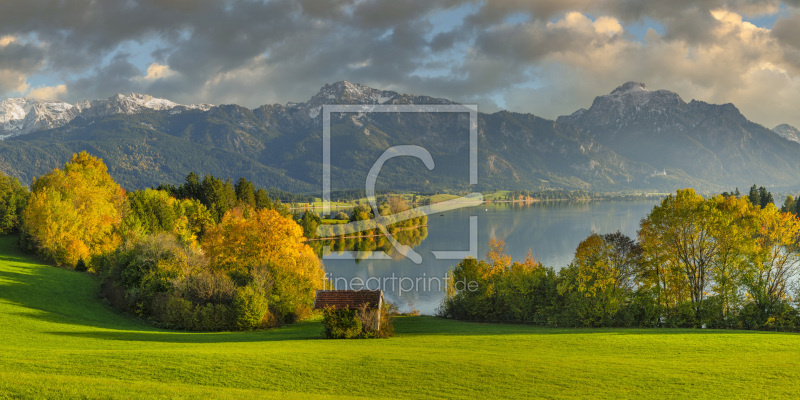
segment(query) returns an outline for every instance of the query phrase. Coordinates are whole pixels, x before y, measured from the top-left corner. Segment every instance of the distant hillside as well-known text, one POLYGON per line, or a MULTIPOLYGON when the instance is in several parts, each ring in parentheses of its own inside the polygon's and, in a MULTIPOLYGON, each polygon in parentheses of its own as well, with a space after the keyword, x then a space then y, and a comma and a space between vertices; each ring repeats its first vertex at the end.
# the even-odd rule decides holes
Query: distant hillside
MULTIPOLYGON (((689 186, 708 191, 750 186, 753 182, 773 186, 793 186, 800 171, 800 145, 745 119, 733 105, 718 106, 695 101, 687 104, 676 94, 665 91, 648 91, 640 84, 628 83, 606 96, 598 96, 591 108, 554 121, 527 114, 504 112, 479 115, 479 188, 468 187, 468 114, 341 113, 332 115, 332 189, 364 189, 366 174, 376 159, 391 145, 417 144, 429 150, 437 166, 430 172, 420 161, 409 157, 390 160, 380 173, 379 188, 422 191, 510 189, 580 189, 596 191, 651 190, 664 191, 689 186)), ((44 106, 35 105, 6 114, 6 127, 22 127, 0 143, 0 169, 27 181, 63 164, 73 152, 85 150, 104 159, 114 177, 128 190, 181 181, 191 171, 229 177, 245 176, 257 185, 301 193, 322 193, 322 104, 452 104, 449 100, 385 91, 345 81, 327 85, 307 102, 265 105, 253 110, 235 105, 182 105, 144 95, 119 96, 74 107, 50 101, 49 109, 62 110, 41 129, 23 123, 44 106)), ((34 104, 17 99, 15 104, 34 104)))

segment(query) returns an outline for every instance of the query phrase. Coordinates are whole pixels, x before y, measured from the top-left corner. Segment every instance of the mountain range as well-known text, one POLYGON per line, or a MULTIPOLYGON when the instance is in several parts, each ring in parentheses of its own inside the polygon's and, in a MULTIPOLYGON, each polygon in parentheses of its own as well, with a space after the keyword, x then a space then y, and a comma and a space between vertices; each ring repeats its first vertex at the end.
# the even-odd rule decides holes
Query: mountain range
MULTIPOLYGON (((377 158, 390 146, 413 144, 428 149, 437 166, 430 171, 418 160, 407 157, 389 160, 379 174, 379 189, 431 191, 561 188, 600 191, 668 191, 689 186, 707 192, 749 187, 752 183, 782 189, 800 188, 800 131, 786 124, 771 130, 746 119, 733 104, 716 105, 694 100, 687 103, 678 94, 665 90, 648 90, 643 83, 628 82, 606 95, 598 96, 590 107, 552 121, 529 114, 504 111, 478 114, 478 187, 469 186, 469 119, 467 113, 335 113, 331 115, 331 182, 333 190, 363 189, 367 173, 377 158)), ((265 105, 252 110, 238 105, 181 104, 143 94, 116 95, 107 99, 73 104, 52 100, 17 98, 0 101, 0 170, 26 181, 63 164, 73 153, 85 150, 104 159, 112 175, 128 190, 180 182, 191 171, 235 178, 243 175, 260 186, 301 193, 322 193, 322 106, 328 104, 457 104, 446 99, 393 92, 344 81, 325 86, 306 102, 265 105)))

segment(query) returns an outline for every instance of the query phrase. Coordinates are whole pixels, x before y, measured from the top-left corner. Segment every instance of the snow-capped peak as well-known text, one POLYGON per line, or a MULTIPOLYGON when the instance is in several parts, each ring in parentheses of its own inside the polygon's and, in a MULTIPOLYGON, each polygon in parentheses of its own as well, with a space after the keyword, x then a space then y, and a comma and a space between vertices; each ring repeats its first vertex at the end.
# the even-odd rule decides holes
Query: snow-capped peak
POLYGON ((602 109, 604 113, 615 109, 614 114, 621 116, 635 114, 643 111, 649 113, 653 112, 661 114, 668 108, 685 104, 678 94, 667 90, 658 90, 652 91, 647 89, 644 83, 630 81, 613 90, 610 94, 597 97, 589 111, 595 111, 592 109, 602 109))
POLYGON ((640 82, 636 82, 630 81, 615 89, 611 93, 611 95, 623 95, 632 92, 641 91, 650 92, 647 89, 645 84, 640 82))
POLYGON ((76 107, 66 102, 55 100, 47 100, 22 97, 24 98, 9 98, 0 102, 0 140, 13 136, 25 134, 38 130, 47 129, 65 124, 74 118, 79 111, 76 107))
POLYGON ((786 139, 792 141, 800 143, 800 130, 790 125, 786 124, 781 124, 772 129, 773 132, 786 139))
POLYGON ((94 114, 122 113, 129 114, 137 113, 146 109, 158 111, 175 109, 179 107, 185 109, 200 109, 205 111, 214 106, 207 104, 182 105, 166 99, 158 98, 146 94, 132 93, 129 95, 117 94, 104 100, 95 100, 90 103, 90 107, 94 109, 94 114))
POLYGON ((323 86, 320 90, 308 103, 328 103, 339 102, 359 104, 382 104, 387 102, 399 94, 394 92, 376 89, 362 84, 345 81, 341 81, 323 86))
POLYGON ((341 81, 331 84, 327 84, 321 88, 319 92, 311 98, 308 102, 302 103, 287 103, 286 108, 303 108, 307 110, 309 118, 313 119, 319 117, 322 106, 326 104, 380 104, 391 103, 392 100, 399 96, 396 92, 375 89, 365 85, 346 81, 341 81))
POLYGON ((122 113, 132 114, 147 110, 175 110, 179 112, 183 110, 196 109, 204 111, 211 109, 213 105, 203 104, 182 105, 166 99, 158 98, 145 94, 132 93, 128 95, 118 94, 103 100, 84 101, 72 104, 57 100, 49 100, 33 98, 9 98, 0 102, 0 140, 13 136, 17 136, 40 130, 51 129, 67 124, 80 114, 90 118, 122 113))

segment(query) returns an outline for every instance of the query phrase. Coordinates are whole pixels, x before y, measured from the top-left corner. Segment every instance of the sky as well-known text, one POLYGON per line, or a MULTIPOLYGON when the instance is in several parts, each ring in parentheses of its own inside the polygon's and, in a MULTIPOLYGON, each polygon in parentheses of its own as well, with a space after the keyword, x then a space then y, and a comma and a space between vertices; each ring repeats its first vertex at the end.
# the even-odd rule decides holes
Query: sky
POLYGON ((238 104, 250 107, 307 100, 325 84, 345 80, 394 91, 434 96, 477 105, 485 113, 503 109, 552 118, 589 107, 595 96, 605 94, 628 81, 644 82, 648 88, 676 91, 685 101, 696 99, 713 103, 734 103, 749 119, 771 128, 783 122, 800 127, 800 0, 507 0, 485 1, 453 0, 286 0, 262 1, 174 0, 32 0, 0 2, 0 98, 25 96, 75 101, 108 97, 117 93, 146 93, 184 103, 238 104))

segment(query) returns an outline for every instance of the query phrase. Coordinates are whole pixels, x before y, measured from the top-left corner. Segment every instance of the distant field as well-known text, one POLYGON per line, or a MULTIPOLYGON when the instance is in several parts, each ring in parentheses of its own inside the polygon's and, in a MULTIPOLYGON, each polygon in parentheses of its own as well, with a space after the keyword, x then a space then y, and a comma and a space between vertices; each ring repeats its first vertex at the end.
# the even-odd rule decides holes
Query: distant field
POLYGON ((460 198, 460 196, 449 194, 437 194, 435 195, 429 196, 431 204, 432 203, 438 203, 449 200, 460 198))
POLYGON ((244 333, 190 333, 159 330, 116 312, 96 297, 97 285, 90 275, 46 266, 17 251, 13 236, 0 238, 0 398, 195 398, 366 399, 603 398, 796 398, 800 387, 800 335, 742 331, 598 329, 558 329, 456 322, 429 317, 402 317, 396 323, 397 337, 379 340, 332 341, 319 339, 322 326, 315 320, 276 330, 244 333))

